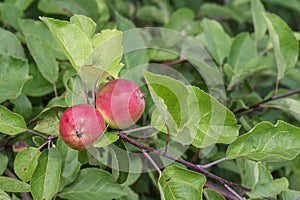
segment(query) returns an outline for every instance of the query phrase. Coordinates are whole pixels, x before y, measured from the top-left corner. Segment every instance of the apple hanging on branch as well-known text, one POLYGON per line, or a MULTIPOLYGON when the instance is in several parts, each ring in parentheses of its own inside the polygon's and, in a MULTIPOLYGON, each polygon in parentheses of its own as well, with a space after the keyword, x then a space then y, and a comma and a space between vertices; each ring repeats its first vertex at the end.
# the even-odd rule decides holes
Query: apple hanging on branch
POLYGON ((117 129, 125 129, 131 126, 140 118, 144 111, 145 107, 145 102, 144 97, 145 95, 139 88, 135 83, 129 80, 121 79, 117 79, 110 81, 102 86, 97 93, 96 98, 96 108, 99 110, 107 124, 112 128, 117 129))
POLYGON ((63 140, 66 144, 72 148, 77 149, 84 149, 85 147, 90 145, 99 138, 106 129, 106 125, 104 120, 99 111, 93 107, 87 104, 79 104, 68 108, 64 112, 60 120, 59 125, 59 132, 63 140))

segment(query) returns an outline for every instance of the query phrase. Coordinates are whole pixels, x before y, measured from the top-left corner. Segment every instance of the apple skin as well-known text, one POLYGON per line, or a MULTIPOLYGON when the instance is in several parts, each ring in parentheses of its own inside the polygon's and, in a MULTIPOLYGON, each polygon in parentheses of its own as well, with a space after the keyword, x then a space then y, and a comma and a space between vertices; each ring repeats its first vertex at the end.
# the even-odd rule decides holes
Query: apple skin
POLYGON ((114 129, 125 129, 133 125, 140 118, 144 111, 145 107, 144 93, 142 93, 138 86, 133 82, 129 80, 121 79, 117 79, 110 81, 102 86, 98 91, 96 97, 96 108, 99 110, 107 124, 114 129))
POLYGON ((104 120, 99 111, 93 107, 87 104, 79 104, 68 108, 64 112, 60 120, 59 125, 59 131, 60 135, 65 143, 72 148, 77 150, 84 149, 85 147, 90 145, 100 137, 106 128, 104 120))

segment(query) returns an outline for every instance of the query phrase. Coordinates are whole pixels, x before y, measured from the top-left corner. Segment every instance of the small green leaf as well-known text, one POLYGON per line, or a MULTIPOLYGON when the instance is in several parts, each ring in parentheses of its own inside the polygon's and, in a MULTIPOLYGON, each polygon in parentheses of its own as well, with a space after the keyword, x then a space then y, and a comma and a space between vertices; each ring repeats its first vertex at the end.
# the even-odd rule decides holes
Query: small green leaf
POLYGON ((285 193, 284 191, 282 195, 283 199, 284 200, 295 200, 300 197, 300 191, 290 190, 286 190, 285 193))
POLYGON ((226 200, 224 196, 223 196, 218 192, 212 189, 208 188, 205 188, 203 192, 206 199, 209 200, 226 200))
POLYGON ((14 58, 14 57, 6 55, 2 55, 0 54, 1 65, 0 66, 0 103, 8 99, 13 99, 17 97, 21 92, 25 82, 29 80, 30 78, 28 74, 28 65, 26 60, 14 58))
POLYGON ((250 197, 255 198, 265 197, 275 196, 279 194, 283 191, 289 190, 288 189, 289 181, 285 178, 278 178, 280 179, 271 180, 270 182, 263 184, 257 185, 257 187, 254 187, 254 188, 251 192, 247 193, 250 197))
POLYGON ((73 66, 76 70, 79 70, 81 66, 90 63, 87 59, 88 57, 92 52, 92 45, 89 39, 83 31, 76 24, 61 20, 53 19, 54 18, 41 17, 40 19, 47 25, 55 37, 59 42, 63 48, 66 55, 73 66))
POLYGON ((106 200, 116 199, 126 194, 118 184, 112 182, 112 175, 108 172, 100 169, 94 168, 85 168, 80 171, 75 181, 70 185, 64 188, 64 190, 58 196, 64 199, 75 200, 83 200, 81 199, 89 200, 93 200, 97 199, 106 200))
POLYGON ((255 41, 259 41, 264 35, 267 29, 266 23, 265 23, 263 14, 265 10, 263 5, 261 2, 261 0, 251 0, 251 10, 252 18, 254 26, 255 34, 255 41))
POLYGON ((51 200, 55 194, 58 190, 60 180, 62 160, 60 154, 57 149, 51 148, 49 150, 47 149, 43 151, 38 160, 38 164, 32 176, 30 187, 31 189, 31 193, 35 200, 41 200, 39 199, 47 200, 51 200))
POLYGON ((254 160, 273 161, 277 161, 292 160, 299 154, 300 150, 300 129, 287 123, 283 121, 278 121, 276 125, 274 125, 269 122, 262 122, 258 124, 251 130, 247 133, 237 138, 234 142, 230 144, 227 150, 226 155, 228 159, 234 159, 240 157, 247 157, 254 160))
POLYGON ((3 200, 11 200, 10 196, 5 192, 1 189, 0 190, 0 199, 3 200))
POLYGON ((5 107, 0 105, 0 132, 10 135, 15 135, 19 133, 23 132, 27 130, 26 124, 22 116, 12 112, 5 107))
POLYGON ((137 194, 129 187, 124 187, 124 189, 127 194, 127 195, 120 198, 117 200, 139 200, 139 198, 138 194, 137 194))
POLYGON ((228 61, 228 62, 235 72, 236 73, 237 73, 243 69, 246 64, 247 63, 252 59, 256 57, 257 57, 257 51, 254 42, 249 35, 249 34, 244 32, 237 35, 233 43, 229 54, 228 61))
POLYGON ((278 108, 280 108, 293 116, 299 121, 300 121, 300 100, 298 100, 290 98, 283 98, 285 99, 280 99, 269 103, 268 105, 274 105, 278 108))
POLYGON ((202 193, 203 187, 206 181, 206 180, 205 176, 199 173, 195 172, 179 167, 175 165, 173 165, 164 169, 161 176, 158 181, 159 186, 161 195, 161 199, 172 200, 182 199, 183 200, 198 199, 202 200, 202 193))
POLYGON ((6 170, 8 162, 8 157, 4 154, 0 153, 0 175, 2 175, 5 170, 6 170))
POLYGON ((55 106, 57 107, 46 108, 35 118, 38 119, 39 119, 35 127, 34 126, 34 130, 47 134, 52 135, 59 135, 59 121, 62 114, 64 110, 64 107, 59 106, 55 106))
POLYGON ((232 43, 231 39, 224 30, 222 26, 216 21, 207 19, 202 20, 202 24, 204 31, 204 37, 206 46, 208 50, 216 62, 220 64, 223 64, 223 60, 229 55, 230 48, 232 43))
POLYGON ((9 177, 1 176, 0 177, 0 190, 3 190, 7 192, 28 192, 30 191, 30 187, 29 184, 26 183, 9 177))
POLYGON ((30 147, 22 150, 19 152, 18 153, 15 159, 14 164, 14 169, 16 174, 19 178, 25 182, 26 182, 30 181, 33 173, 35 169, 38 164, 38 159, 41 153, 37 148, 30 147))
POLYGON ((24 50, 20 42, 15 35, 11 32, 0 28, 0 44, 1 48, 0 50, 0 54, 9 55, 17 58, 21 58, 25 59, 26 58, 25 55, 24 50))
POLYGON ((105 132, 101 135, 102 136, 98 138, 97 141, 94 142, 92 146, 95 147, 104 147, 109 145, 113 143, 119 139, 118 132, 105 132))
POLYGON ((299 48, 297 40, 291 29, 288 26, 280 17, 274 14, 269 13, 265 13, 264 16, 271 39, 273 44, 277 66, 277 79, 279 80, 283 78, 287 70, 295 67, 297 61, 299 48))
POLYGON ((8 2, 3 2, 5 3, 1 3, 0 9, 1 13, 1 22, 3 19, 3 21, 11 26, 17 30, 21 29, 20 28, 18 21, 20 19, 24 17, 24 14, 22 10, 14 5, 8 2))
POLYGON ((76 178, 81 166, 81 164, 78 160, 78 151, 71 148, 63 142, 63 140, 59 137, 57 141, 57 148, 61 156, 62 160, 62 169, 60 181, 60 187, 61 189, 65 187, 67 185, 73 182, 76 178))

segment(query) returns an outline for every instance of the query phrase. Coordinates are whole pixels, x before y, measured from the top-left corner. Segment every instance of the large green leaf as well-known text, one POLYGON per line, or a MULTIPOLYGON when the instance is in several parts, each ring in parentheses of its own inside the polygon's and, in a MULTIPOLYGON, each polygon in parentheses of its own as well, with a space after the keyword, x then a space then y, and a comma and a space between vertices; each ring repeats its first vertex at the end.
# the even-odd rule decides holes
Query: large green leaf
POLYGON ((23 87, 24 83, 30 79, 29 75, 28 74, 28 66, 27 61, 22 59, 18 59, 8 55, 2 55, 0 54, 1 65, 0 66, 0 103, 8 99, 13 99, 17 97, 20 94, 23 87))
POLYGON ((15 135, 19 133, 23 132, 27 130, 26 124, 22 116, 12 112, 5 107, 0 105, 0 132, 10 135, 15 135))
POLYGON ((15 35, 11 32, 0 28, 0 44, 1 48, 0 50, 0 54, 9 55, 14 57, 21 58, 25 59, 25 56, 23 48, 20 42, 15 35))
POLYGON ((199 173, 191 171, 175 165, 173 165, 164 169, 161 176, 158 181, 159 186, 162 200, 175 200, 179 199, 183 200, 198 199, 202 200, 202 193, 203 187, 206 181, 205 176, 199 173))
POLYGON ((40 155, 41 154, 39 149, 31 147, 22 150, 19 152, 18 153, 14 161, 14 170, 16 174, 19 178, 25 182, 26 182, 30 181, 33 173, 35 169, 38 164, 38 159, 40 155))
POLYGON ((214 59, 218 64, 223 64, 223 60, 228 56, 232 42, 231 39, 224 30, 222 26, 216 21, 207 19, 202 20, 202 24, 204 31, 204 37, 206 46, 208 50, 214 59))
POLYGON ((26 183, 9 177, 1 176, 0 177, 0 190, 3 190, 9 192, 28 192, 30 191, 30 187, 29 184, 26 183))
POLYGON ((80 162, 78 160, 78 151, 71 148, 66 144, 65 144, 61 138, 58 138, 57 144, 57 148, 61 156, 62 160, 62 169, 60 181, 60 187, 61 189, 65 186, 73 182, 76 178, 81 166, 80 162))
POLYGON ((239 133, 239 127, 241 126, 237 125, 237 121, 234 114, 226 107, 207 93, 203 91, 196 87, 191 87, 195 94, 197 99, 197 104, 199 108, 200 114, 198 129, 197 133, 192 143, 195 147, 201 148, 209 146, 216 143, 223 143, 228 144, 235 140, 239 133))
POLYGON ((112 175, 108 172, 100 169, 94 168, 85 168, 80 171, 75 181, 70 185, 65 188, 59 195, 62 199, 77 200, 83 200, 81 199, 90 200, 98 199, 105 200, 109 200, 118 198, 126 194, 118 184, 112 182, 112 175))
POLYGON ((255 40, 256 42, 260 40, 264 35, 267 29, 266 24, 264 20, 263 14, 265 10, 263 5, 260 0, 251 0, 251 11, 252 17, 255 33, 255 40))
POLYGON ((41 200, 39 199, 47 200, 51 200, 55 194, 58 190, 60 180, 62 160, 60 154, 57 149, 51 148, 49 150, 47 149, 43 151, 38 160, 38 164, 32 176, 30 187, 31 189, 31 193, 34 198, 34 200, 41 200))
POLYGON ((229 159, 234 159, 240 157, 247 157, 254 160, 273 161, 292 160, 299 154, 300 150, 300 128, 291 125, 283 121, 278 121, 276 125, 274 125, 269 122, 262 122, 258 124, 251 130, 246 134, 239 137, 232 143, 229 146, 226 153, 226 157, 229 159))
POLYGON ((278 80, 283 78, 287 70, 295 67, 297 61, 299 48, 297 40, 291 29, 289 27, 280 17, 274 14, 269 13, 265 13, 264 16, 271 39, 273 44, 277 66, 277 76, 278 80))
POLYGON ((47 25, 55 37, 61 45, 63 48, 66 55, 73 66, 76 70, 80 69, 80 67, 84 65, 89 63, 89 61, 87 61, 88 56, 91 54, 92 50, 92 46, 91 42, 88 37, 82 29, 75 24, 73 23, 61 20, 53 19, 54 18, 41 17, 40 19, 47 25))

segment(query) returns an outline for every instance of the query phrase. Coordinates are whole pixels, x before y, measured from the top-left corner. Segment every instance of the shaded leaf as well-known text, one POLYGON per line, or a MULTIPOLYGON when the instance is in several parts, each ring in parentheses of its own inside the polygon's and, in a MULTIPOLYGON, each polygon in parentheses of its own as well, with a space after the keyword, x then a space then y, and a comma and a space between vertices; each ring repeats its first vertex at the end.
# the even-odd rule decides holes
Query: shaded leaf
POLYGON ((20 28, 18 21, 20 19, 24 17, 24 14, 22 10, 14 5, 8 2, 5 2, 0 5, 1 17, 3 21, 11 26, 17 30, 21 29, 20 28))
POLYGON ((58 190, 60 180, 61 170, 61 164, 62 162, 60 154, 57 149, 51 148, 49 150, 47 149, 43 151, 38 160, 38 164, 32 176, 30 187, 31 189, 31 193, 35 200, 41 200, 39 199, 47 200, 51 200, 55 194, 58 190))
POLYGON ((5 192, 4 191, 0 189, 0 199, 3 200, 11 200, 10 196, 5 192))
POLYGON ((206 199, 209 200, 226 200, 224 196, 223 196, 218 192, 214 190, 209 188, 205 188, 203 192, 206 199))
POLYGON ((23 132, 27 130, 26 124, 22 116, 12 112, 5 107, 0 105, 0 132, 10 135, 15 135, 19 133, 23 132))
POLYGON ((9 55, 14 57, 26 59, 24 52, 24 50, 20 42, 15 35, 11 32, 0 28, 0 46, 1 44, 0 54, 9 55))
POLYGON ((32 114, 32 106, 31 102, 28 98, 27 96, 22 93, 18 96, 18 97, 14 99, 10 99, 10 101, 14 104, 14 108, 13 110, 14 112, 19 114, 23 116, 25 120, 29 120, 32 114))
POLYGON ((287 123, 283 121, 279 121, 274 125, 269 122, 262 122, 258 124, 251 130, 247 133, 237 138, 234 142, 230 144, 227 150, 226 155, 228 159, 234 159, 240 157, 247 157, 254 160, 273 161, 277 161, 292 160, 299 154, 300 150, 300 129, 287 123))
POLYGON ((0 175, 2 175, 5 170, 6 170, 8 162, 8 158, 7 155, 0 153, 0 175))
POLYGON ((300 191, 290 190, 286 190, 285 193, 284 191, 282 195, 283 199, 284 200, 294 200, 300 197, 300 191))
POLYGON ((252 18, 254 26, 255 34, 255 40, 256 42, 260 40, 264 35, 267 29, 266 23, 265 23, 263 14, 265 10, 263 5, 260 0, 251 0, 251 10, 252 18))
POLYGON ((0 66, 0 103, 8 99, 13 99, 20 95, 20 94, 25 82, 29 80, 30 78, 28 74, 28 65, 26 60, 20 59, 15 58, 7 55, 2 55, 0 54, 1 65, 0 66))

